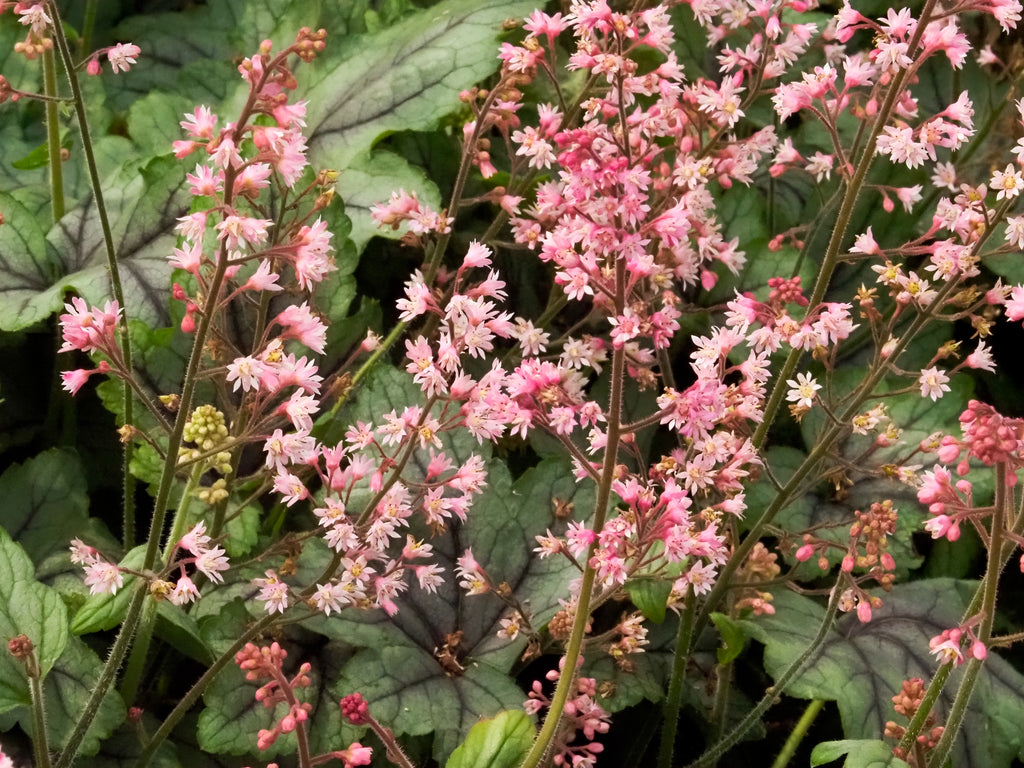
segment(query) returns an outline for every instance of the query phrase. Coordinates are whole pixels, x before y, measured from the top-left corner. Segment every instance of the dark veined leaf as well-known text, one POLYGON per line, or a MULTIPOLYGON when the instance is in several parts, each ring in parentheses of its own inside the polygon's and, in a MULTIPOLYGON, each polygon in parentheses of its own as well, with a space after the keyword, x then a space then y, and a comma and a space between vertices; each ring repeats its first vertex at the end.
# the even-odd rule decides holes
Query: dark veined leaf
MULTIPOLYGON (((901 681, 916 677, 928 680, 938 665, 929 650, 929 640, 949 628, 959 626, 976 584, 948 579, 936 579, 896 585, 891 593, 883 594, 883 607, 874 611, 870 622, 862 625, 854 614, 843 615, 802 674, 790 683, 785 692, 793 697, 837 700, 845 734, 853 739, 879 739, 887 720, 899 720, 892 708, 892 698, 901 688, 901 681)), ((953 756, 953 765, 1005 768, 1021 753, 1024 740, 1024 676, 991 651, 980 673, 953 756)), ((776 615, 742 623, 751 636, 765 644, 765 668, 775 678, 809 645, 822 621, 825 609, 816 601, 786 591, 775 595, 776 615)), ((958 670, 951 677, 938 703, 940 721, 945 717, 961 676, 958 670)))
MULTIPOLYGON (((190 198, 181 165, 169 157, 154 159, 142 167, 128 163, 105 186, 104 194, 130 317, 157 326, 167 325, 171 268, 166 261, 176 242, 172 229, 178 217, 187 212, 190 198)), ((61 308, 67 290, 75 290, 92 304, 101 304, 112 297, 104 241, 91 194, 82 204, 67 213, 46 236, 46 246, 40 247, 38 225, 23 227, 26 218, 19 211, 19 231, 25 239, 20 248, 6 240, 9 236, 0 229, 0 329, 13 330, 24 328, 61 308)))
POLYGON ((390 27, 384 27, 344 46, 336 58, 329 48, 313 72, 316 83, 309 91, 310 157, 318 167, 330 167, 343 171, 336 185, 353 221, 353 239, 360 248, 371 235, 396 236, 391 231, 378 231, 369 214, 370 205, 386 201, 394 189, 416 190, 424 201, 439 206, 437 188, 398 155, 369 152, 375 143, 385 135, 398 131, 435 129, 442 118, 462 108, 457 94, 497 70, 497 37, 504 19, 528 14, 534 7, 532 0, 445 0, 429 8, 403 17, 390 27))

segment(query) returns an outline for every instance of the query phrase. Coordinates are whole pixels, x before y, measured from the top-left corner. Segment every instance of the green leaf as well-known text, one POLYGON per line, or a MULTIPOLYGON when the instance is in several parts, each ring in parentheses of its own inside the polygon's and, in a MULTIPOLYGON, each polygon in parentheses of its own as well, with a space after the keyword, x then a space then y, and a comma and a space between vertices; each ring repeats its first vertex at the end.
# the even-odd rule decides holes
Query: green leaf
POLYGON ((519 764, 528 752, 534 739, 535 729, 531 719, 521 710, 511 710, 500 713, 496 716, 478 723, 472 727, 466 739, 452 754, 445 768, 513 768, 519 764))
POLYGON ((189 101, 189 111, 194 104, 218 105, 232 92, 237 91, 241 82, 234 59, 239 55, 249 56, 256 53, 262 39, 271 38, 278 49, 294 41, 295 34, 303 26, 316 27, 320 3, 313 0, 220 0, 215 3, 190 7, 181 13, 148 13, 132 16, 119 26, 115 32, 117 39, 129 39, 141 46, 145 54, 133 68, 131 78, 113 78, 108 86, 112 99, 118 108, 124 108, 141 96, 155 92, 178 94, 189 101))
POLYGON ((672 588, 672 583, 669 579, 646 578, 640 578, 627 582, 626 588, 632 602, 648 620, 661 624, 665 619, 668 599, 672 588))
POLYGON ((847 759, 844 763, 845 768, 909 768, 906 762, 893 756, 891 745, 879 740, 843 740, 819 743, 813 750, 810 759, 810 765, 814 767, 835 761, 846 755, 847 759))
MULTIPOLYGON (((47 675, 64 650, 68 641, 67 612, 63 602, 56 591, 36 581, 32 562, 23 549, 13 541, 5 530, 0 529, 0 638, 7 640, 24 634, 33 643, 35 657, 43 675, 47 675)), ((30 703, 27 680, 23 664, 8 653, 0 653, 0 713, 30 703)))
POLYGON ((369 212, 373 206, 387 201, 393 192, 400 189, 416 190, 418 198, 435 210, 440 210, 443 204, 437 187, 422 170, 413 166, 398 154, 381 150, 360 155, 352 159, 341 173, 336 184, 337 193, 344 200, 346 209, 352 219, 352 230, 350 237, 355 245, 357 252, 361 252, 371 237, 378 236, 397 239, 405 232, 401 229, 379 228, 369 212))
POLYGON ((710 618, 718 629, 722 639, 723 645, 716 651, 719 664, 727 664, 739 656, 743 649, 747 636, 740 624, 724 614, 715 612, 710 614, 710 618))
POLYGON ((369 205, 387 200, 392 190, 401 187, 418 192, 424 200, 438 205, 436 188, 397 155, 368 153, 380 138, 397 131, 435 129, 442 118, 462 108, 457 94, 497 70, 497 40, 504 19, 528 14, 535 6, 531 0, 445 0, 430 8, 403 17, 393 25, 351 41, 335 56, 329 47, 315 69, 316 84, 305 94, 309 101, 307 121, 312 133, 309 142, 311 160, 317 167, 330 167, 343 171, 337 186, 353 220, 353 238, 359 248, 377 230, 369 215, 369 205))
POLYGON ((0 524, 25 550, 37 565, 57 551, 66 551, 70 540, 88 528, 88 500, 85 476, 78 455, 68 449, 51 449, 19 465, 12 465, 0 477, 0 524))
MULTIPOLYGON (((60 748, 67 742, 79 717, 84 710, 97 680, 102 672, 103 662, 82 640, 71 636, 63 653, 44 683, 44 698, 46 703, 47 725, 51 748, 60 748)), ((110 691, 102 700, 99 709, 82 742, 81 754, 89 755, 97 752, 102 741, 122 723, 125 717, 125 706, 115 691, 110 691)), ((29 716, 27 711, 21 719, 23 728, 29 728, 29 716)))
MULTIPOLYGON (((22 170, 33 170, 38 168, 45 167, 49 164, 49 157, 48 144, 44 143, 39 145, 26 155, 19 159, 11 162, 11 164, 15 169, 22 170)), ((62 144, 63 149, 70 149, 71 145, 71 140, 65 140, 62 144)))
MULTIPOLYGON (((837 700, 846 736, 855 739, 873 739, 883 733, 885 722, 895 718, 891 699, 901 688, 902 681, 915 677, 929 679, 937 666, 929 651, 929 640, 945 629, 958 626, 976 585, 944 578, 898 585, 888 594, 882 593, 883 604, 864 625, 852 613, 842 616, 809 666, 784 691, 793 697, 837 700)), ((976 682, 974 694, 953 754, 953 764, 1002 768, 1009 766, 1024 742, 1024 676, 991 651, 976 682)), ((775 678, 809 645, 823 618, 824 610, 818 602, 787 591, 775 595, 776 614, 741 623, 749 634, 765 644, 765 669, 775 678)), ((958 669, 951 677, 938 703, 940 722, 948 711, 962 672, 958 669)))
POLYGON ((226 522, 225 527, 226 538, 224 546, 228 556, 233 559, 247 555, 257 545, 261 515, 260 507, 249 505, 240 510, 238 514, 234 516, 226 522))
MULTIPOLYGON (((75 290, 92 304, 101 304, 112 297, 105 247, 93 197, 89 194, 83 202, 67 213, 46 236, 46 245, 40 246, 38 225, 28 225, 24 235, 6 235, 7 226, 0 228, 0 328, 16 331, 44 318, 61 307, 67 290, 75 290), (6 238, 24 239, 20 248, 6 238)), ((121 270, 129 317, 157 326, 168 325, 170 269, 167 259, 177 241, 173 231, 177 218, 187 212, 190 198, 182 166, 170 157, 154 159, 142 167, 129 163, 105 182, 104 197, 121 270)), ((18 212, 19 226, 11 228, 21 230, 25 220, 24 210, 18 212)))
POLYGON ((156 635, 178 651, 204 664, 209 665, 214 661, 214 657, 210 650, 203 641, 197 622, 182 608, 165 601, 158 604, 155 631, 156 635))

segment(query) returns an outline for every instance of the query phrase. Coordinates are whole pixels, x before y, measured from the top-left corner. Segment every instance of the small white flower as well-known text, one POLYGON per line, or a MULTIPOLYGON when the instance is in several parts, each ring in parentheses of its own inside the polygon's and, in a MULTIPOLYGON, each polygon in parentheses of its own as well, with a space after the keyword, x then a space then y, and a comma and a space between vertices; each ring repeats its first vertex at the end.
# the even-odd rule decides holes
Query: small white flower
POLYGON ((809 373, 799 373, 796 380, 787 380, 787 383, 791 388, 787 394, 787 402, 795 402, 798 408, 811 408, 817 391, 822 388, 809 373))
POLYGON ((934 401, 943 396, 944 393, 950 391, 950 387, 948 386, 949 378, 945 373, 936 367, 925 369, 922 370, 918 381, 922 397, 929 397, 934 401))

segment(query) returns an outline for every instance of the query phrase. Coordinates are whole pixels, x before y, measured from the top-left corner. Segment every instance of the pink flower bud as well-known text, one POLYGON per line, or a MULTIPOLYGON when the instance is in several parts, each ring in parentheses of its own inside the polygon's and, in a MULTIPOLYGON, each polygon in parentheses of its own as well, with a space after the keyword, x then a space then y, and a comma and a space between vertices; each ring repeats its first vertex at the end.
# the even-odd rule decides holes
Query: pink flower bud
POLYGON ((86 69, 87 74, 91 76, 98 76, 101 72, 101 66, 97 57, 92 57, 87 64, 86 69))
POLYGON ((976 660, 981 661, 987 657, 987 647, 980 641, 976 640, 972 645, 971 650, 971 654, 976 660))
POLYGON ((805 544, 798 549, 795 554, 795 558, 800 562, 804 562, 810 559, 814 554, 814 547, 810 544, 805 544))
POLYGON ((852 555, 846 555, 843 559, 841 565, 841 570, 844 572, 849 573, 853 571, 855 563, 855 561, 852 555))
POLYGON ((872 612, 870 603, 865 600, 858 603, 857 608, 857 615, 860 622, 865 623, 871 622, 872 612))

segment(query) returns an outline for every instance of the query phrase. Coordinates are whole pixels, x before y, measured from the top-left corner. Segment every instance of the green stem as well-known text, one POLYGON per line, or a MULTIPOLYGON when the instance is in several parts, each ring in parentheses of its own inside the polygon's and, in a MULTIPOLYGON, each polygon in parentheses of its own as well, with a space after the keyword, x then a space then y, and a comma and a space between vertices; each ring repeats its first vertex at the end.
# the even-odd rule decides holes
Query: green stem
POLYGON ((98 0, 86 0, 84 15, 82 24, 81 41, 81 52, 83 56, 87 55, 91 50, 92 39, 97 14, 98 0))
POLYGON ((76 756, 86 732, 97 714, 100 704, 113 682, 130 645, 148 590, 147 584, 140 579, 117 637, 99 677, 69 739, 60 755, 54 768, 69 768, 76 756))
MULTIPOLYGON (((107 257, 107 264, 112 293, 122 311, 119 329, 121 352, 125 369, 130 376, 132 369, 132 353, 124 293, 112 233, 109 222, 89 128, 86 107, 56 2, 47 0, 47 9, 53 21, 53 37, 69 83, 97 214, 101 229, 107 257)), ((135 479, 129 470, 134 448, 133 443, 129 441, 124 444, 123 459, 123 515, 123 539, 126 550, 135 545, 135 479)), ((132 393, 129 385, 125 381, 122 393, 123 426, 134 422, 132 393)))
POLYGON ((806 664, 820 648, 833 624, 838 608, 840 590, 838 582, 833 590, 822 622, 813 640, 797 658, 776 680, 775 685, 769 688, 759 702, 727 736, 712 746, 696 761, 690 764, 687 768, 701 768, 712 765, 745 736, 747 732, 759 722, 761 717, 776 701, 779 694, 783 692, 790 681, 800 674, 806 664))
POLYGON ((156 599, 150 597, 144 604, 139 626, 124 673, 120 687, 120 694, 125 703, 129 706, 134 705, 145 666, 154 631, 155 622, 158 608, 156 599))
MULTIPOLYGON (((611 497, 611 488, 617 463, 620 435, 622 402, 625 383, 625 350, 621 347, 613 350, 610 378, 611 388, 607 415, 608 423, 605 453, 600 482, 598 486, 592 529, 596 540, 589 546, 572 629, 566 649, 562 671, 543 724, 521 768, 537 768, 543 760, 560 725, 564 709, 576 680, 576 671, 590 614, 596 571, 592 563, 598 536, 603 529, 611 497)), ((616 263, 616 312, 622 312, 625 304, 625 258, 619 258, 616 263)))
POLYGON ((50 768, 51 764, 46 729, 46 719, 41 674, 34 656, 31 660, 31 666, 35 668, 29 670, 28 679, 30 691, 33 733, 32 738, 36 768, 50 768))
POLYGON ((52 218, 55 225, 64 215, 65 211, 59 117, 58 103, 55 99, 59 96, 57 89, 56 62, 54 53, 51 48, 43 53, 44 94, 51 98, 45 102, 48 160, 52 218))
MULTIPOLYGON (((981 622, 977 634, 978 640, 987 646, 992 634, 994 622, 999 579, 1005 562, 1003 555, 1004 526, 1007 515, 1012 514, 1010 507, 1012 497, 1007 488, 1007 465, 1001 462, 996 465, 996 482, 994 511, 992 517, 986 571, 982 586, 981 622)), ((970 656, 944 727, 943 733, 930 758, 929 765, 935 768, 944 766, 965 718, 968 705, 973 694, 978 675, 984 661, 970 656)))
POLYGON ((786 768, 789 764, 814 721, 824 706, 826 700, 820 699, 813 699, 808 704, 803 714, 785 742, 782 749, 772 764, 771 768, 786 768))
POLYGON ((671 675, 662 714, 662 731, 658 759, 658 768, 671 768, 681 706, 683 687, 691 642, 693 625, 697 601, 691 584, 686 595, 684 609, 680 619, 671 675))
MULTIPOLYGON (((130 705, 135 701, 145 666, 156 622, 158 605, 156 599, 149 599, 145 605, 136 637, 120 687, 120 692, 124 701, 130 705)), ((189 503, 203 473, 203 462, 197 462, 193 467, 180 504, 175 514, 171 532, 168 536, 166 550, 163 555, 165 568, 167 559, 172 553, 175 545, 182 537, 188 516, 189 503)))

